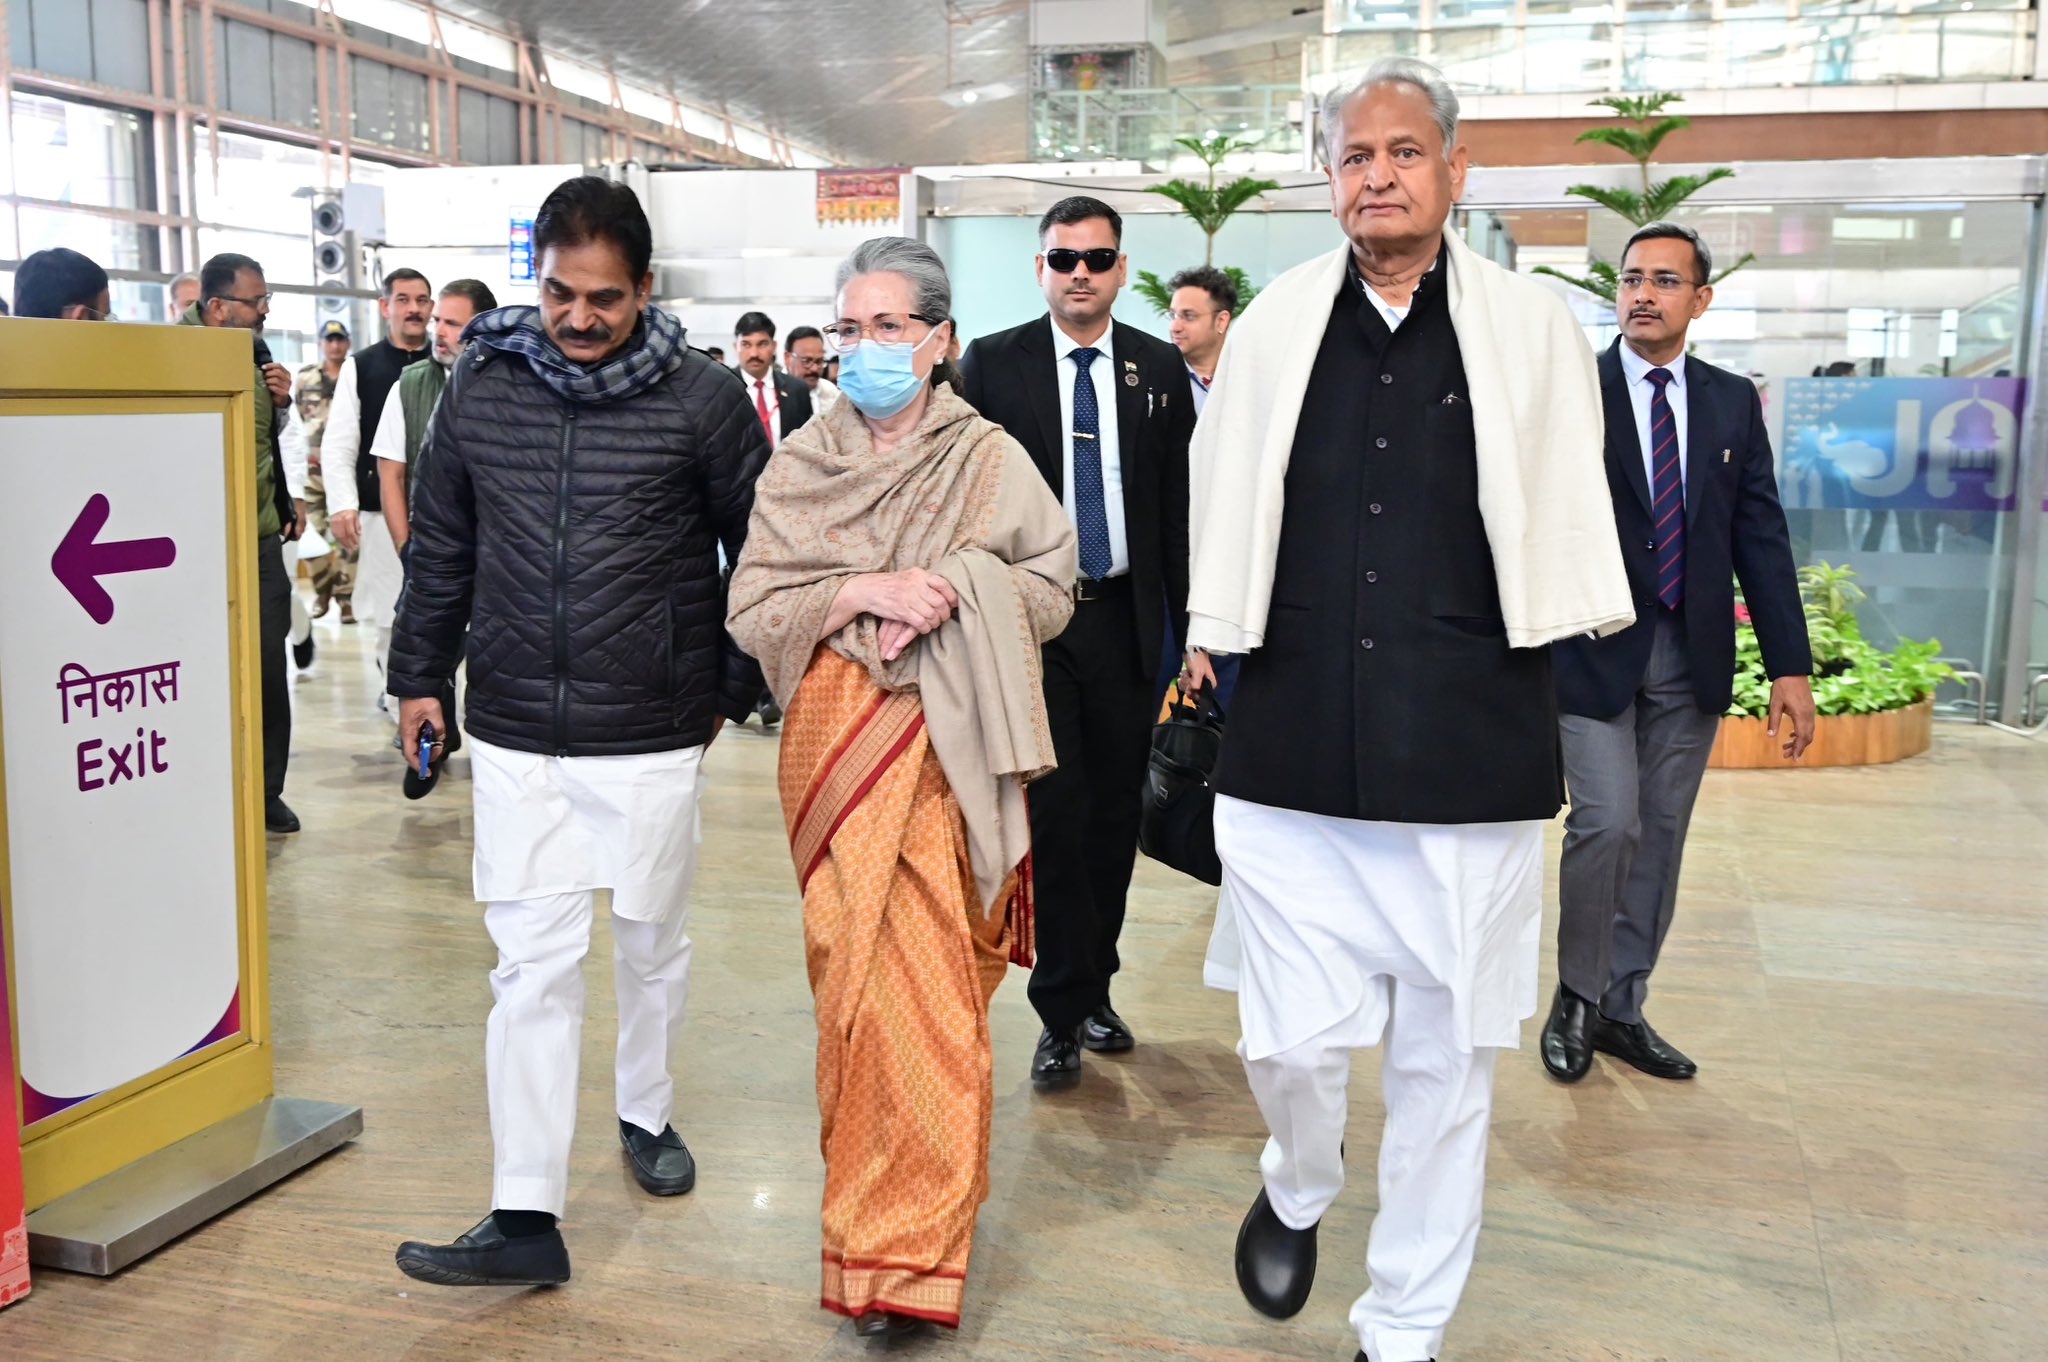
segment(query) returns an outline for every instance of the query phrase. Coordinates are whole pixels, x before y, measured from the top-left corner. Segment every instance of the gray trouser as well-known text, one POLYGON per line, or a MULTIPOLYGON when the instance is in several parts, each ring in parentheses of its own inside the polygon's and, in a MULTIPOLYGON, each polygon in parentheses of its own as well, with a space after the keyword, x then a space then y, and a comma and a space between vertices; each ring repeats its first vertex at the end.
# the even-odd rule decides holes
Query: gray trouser
POLYGON ((1570 802, 1560 868, 1559 976, 1562 984, 1617 1022, 1640 1022, 1649 980, 1673 917, 1685 836, 1719 722, 1719 715, 1701 712, 1694 698, 1678 617, 1660 610, 1648 667, 1633 704, 1610 720, 1561 715, 1562 752, 1570 802))

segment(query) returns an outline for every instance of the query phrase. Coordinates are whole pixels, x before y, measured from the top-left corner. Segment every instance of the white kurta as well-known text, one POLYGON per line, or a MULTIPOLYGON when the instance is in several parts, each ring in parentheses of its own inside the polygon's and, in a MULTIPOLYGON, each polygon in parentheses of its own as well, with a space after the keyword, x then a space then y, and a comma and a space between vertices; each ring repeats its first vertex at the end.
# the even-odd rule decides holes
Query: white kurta
POLYGON ((1344 1023, 1352 1047, 1375 1045, 1387 1019, 1380 980, 1388 976, 1451 990, 1454 1044, 1461 1049, 1519 1046, 1520 1022, 1536 1012, 1542 878, 1540 821, 1453 825, 1402 824, 1353 820, 1274 808, 1218 796, 1215 833, 1225 876, 1204 976, 1209 986, 1238 991, 1246 1058, 1263 1059, 1344 1023))
POLYGON ((684 910, 699 836, 698 796, 704 747, 633 756, 562 758, 498 747, 470 737, 475 816, 474 889, 479 902, 504 902, 610 888, 614 915, 634 921, 660 922, 684 910))
MULTIPOLYGON (((404 580, 403 567, 382 513, 364 510, 360 514, 361 539, 352 606, 357 621, 365 626, 389 629, 395 624, 395 612, 404 580)), ((406 439, 404 412, 395 382, 385 403, 371 447, 362 457, 403 459, 406 439)))

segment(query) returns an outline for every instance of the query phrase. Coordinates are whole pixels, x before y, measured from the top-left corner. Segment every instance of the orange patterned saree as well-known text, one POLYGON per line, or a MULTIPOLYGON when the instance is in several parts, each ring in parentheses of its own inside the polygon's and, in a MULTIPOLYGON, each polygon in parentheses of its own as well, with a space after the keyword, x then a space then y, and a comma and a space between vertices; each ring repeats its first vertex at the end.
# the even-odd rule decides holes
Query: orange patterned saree
POLYGON ((961 810, 933 752, 916 692, 883 692, 863 666, 819 646, 784 719, 778 783, 803 899, 806 954, 818 1019, 817 1081, 825 1171, 822 1305, 845 1315, 885 1310, 957 1328, 977 1212, 986 1197, 993 1091, 988 1005, 1012 958, 1029 963, 1028 862, 1005 888, 1001 908, 986 914, 978 900, 961 810))

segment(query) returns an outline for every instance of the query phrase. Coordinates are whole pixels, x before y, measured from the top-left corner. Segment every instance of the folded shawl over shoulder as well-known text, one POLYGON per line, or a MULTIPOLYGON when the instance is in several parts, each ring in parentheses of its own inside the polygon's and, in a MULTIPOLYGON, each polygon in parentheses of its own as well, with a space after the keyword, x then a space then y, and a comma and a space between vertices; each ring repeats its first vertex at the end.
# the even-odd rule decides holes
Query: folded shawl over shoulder
MULTIPOLYGON (((1605 474, 1603 416, 1595 355, 1567 306, 1545 287, 1480 258, 1455 233, 1445 235, 1451 320, 1469 383, 1477 458, 1480 507, 1494 564, 1509 645, 1530 648, 1585 633, 1606 635, 1635 620, 1605 474)), ((1263 642, 1279 544, 1286 470, 1316 354, 1344 277, 1347 246, 1285 272, 1265 289, 1233 329, 1191 447, 1191 541, 1190 644, 1220 653, 1247 653, 1263 642)))
POLYGON ((1030 850, 1023 786, 1055 765, 1042 691, 1038 644, 1063 630, 1071 613, 1076 538, 1061 506, 1018 444, 942 384, 913 434, 888 453, 877 454, 865 422, 852 402, 837 402, 784 441, 758 480, 746 545, 730 582, 728 627, 740 646, 760 662, 771 690, 786 707, 802 682, 839 589, 853 576, 922 567, 946 579, 961 597, 955 616, 890 662, 880 658, 878 620, 864 615, 822 642, 858 664, 886 691, 917 690, 934 752, 963 813, 973 871, 985 912, 993 910, 1004 881, 1030 850))

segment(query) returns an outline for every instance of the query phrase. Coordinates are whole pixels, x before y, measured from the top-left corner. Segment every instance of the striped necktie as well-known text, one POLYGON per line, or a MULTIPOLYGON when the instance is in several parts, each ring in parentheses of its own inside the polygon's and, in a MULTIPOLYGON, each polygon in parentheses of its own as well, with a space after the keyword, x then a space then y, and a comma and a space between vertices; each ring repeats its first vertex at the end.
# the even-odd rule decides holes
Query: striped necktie
POLYGON ((1657 597, 1666 608, 1676 610, 1683 599, 1685 564, 1685 525, 1683 479, 1678 437, 1673 413, 1665 393, 1674 376, 1667 368, 1651 368, 1646 376, 1653 386, 1651 401, 1651 423, 1652 507, 1658 556, 1657 597))

